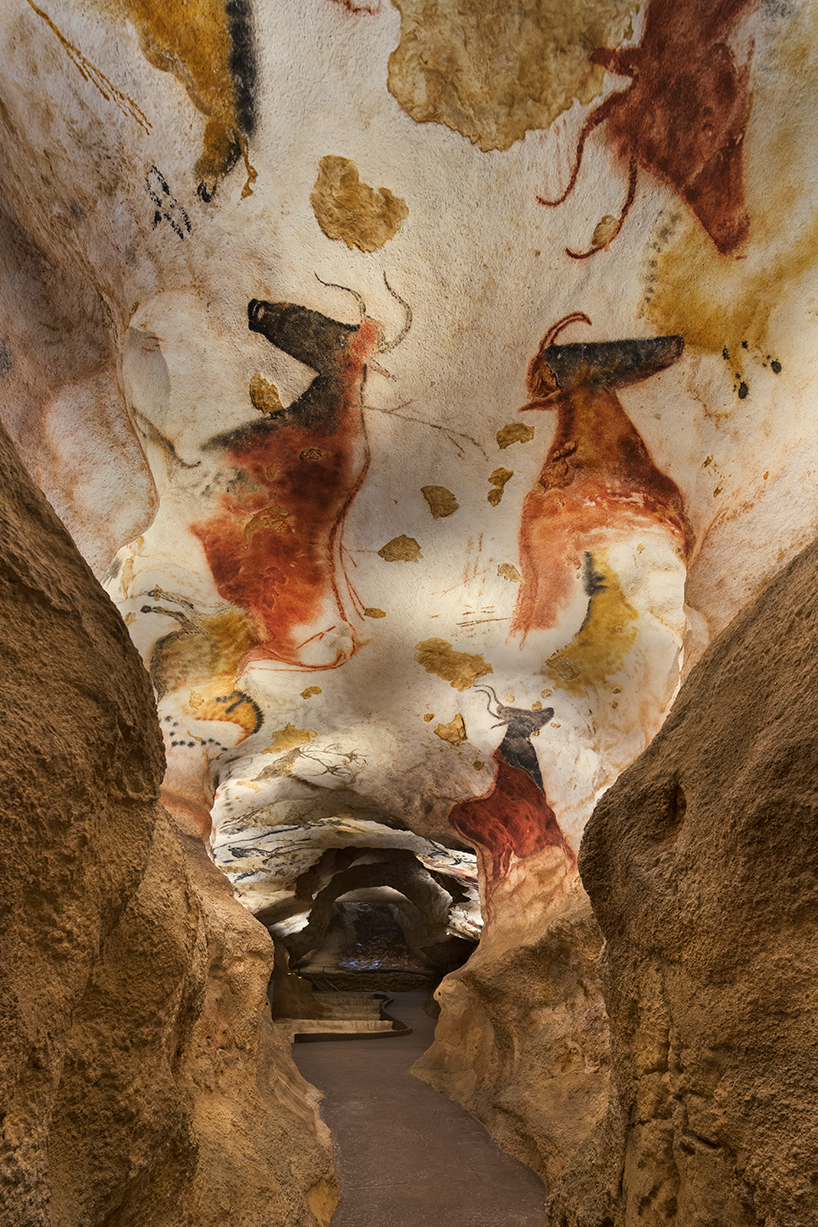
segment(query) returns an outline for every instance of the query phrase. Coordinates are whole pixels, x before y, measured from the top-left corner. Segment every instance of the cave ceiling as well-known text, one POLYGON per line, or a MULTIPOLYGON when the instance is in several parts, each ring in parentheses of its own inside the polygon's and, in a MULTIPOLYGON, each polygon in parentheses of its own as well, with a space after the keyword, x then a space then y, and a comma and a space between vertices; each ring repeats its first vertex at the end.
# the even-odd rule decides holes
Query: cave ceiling
POLYGON ((464 4, 282 0, 274 5, 196 1, 176 11, 151 0, 7 0, 0 18, 2 198, 2 415, 24 458, 123 616, 153 682, 168 764, 162 799, 185 830, 202 835, 242 901, 269 923, 296 937, 335 874, 353 873, 392 890, 397 855, 414 857, 417 898, 448 900, 442 933, 475 939, 492 901, 520 911, 575 881, 579 840, 596 801, 658 731, 685 673, 724 625, 813 534, 818 511, 815 469, 816 206, 801 150, 811 141, 816 10, 809 4, 601 3, 464 4))

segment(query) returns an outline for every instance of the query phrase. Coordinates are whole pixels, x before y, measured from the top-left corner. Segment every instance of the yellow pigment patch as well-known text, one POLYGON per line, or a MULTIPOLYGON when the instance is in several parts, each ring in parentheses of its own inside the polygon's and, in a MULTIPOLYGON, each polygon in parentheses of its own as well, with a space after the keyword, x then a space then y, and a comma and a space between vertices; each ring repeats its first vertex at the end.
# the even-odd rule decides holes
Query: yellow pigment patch
POLYGON ((322 693, 322 688, 318 686, 310 686, 301 692, 301 698, 306 699, 322 693))
POLYGON ((318 224, 328 238, 345 242, 349 248, 356 247, 363 251, 370 252, 379 249, 400 230, 403 220, 410 214, 406 202, 384 187, 376 190, 360 182, 358 169, 351 160, 337 156, 325 156, 319 162, 319 174, 310 197, 311 204, 318 224))
POLYGON ((291 723, 287 723, 284 728, 275 731, 270 745, 262 753, 280 753, 299 748, 313 739, 318 735, 316 731, 311 729, 297 729, 291 723))
POLYGON ((464 135, 482 150, 507 149, 531 129, 545 129, 577 99, 587 104, 602 92, 604 70, 590 63, 590 52, 596 47, 617 47, 632 34, 632 18, 642 6, 635 0, 594 0, 594 4, 560 0, 462 0, 392 0, 401 13, 400 43, 389 59, 388 88, 403 109, 418 122, 439 122, 464 135))
POLYGON ((463 717, 458 712, 453 719, 447 724, 442 723, 437 725, 434 732, 441 739, 455 745, 461 744, 467 739, 463 717))
POLYGON ((225 0, 185 0, 184 4, 169 3, 165 0, 96 0, 100 5, 132 21, 138 32, 143 53, 154 67, 172 73, 182 84, 194 105, 206 118, 202 155, 196 165, 195 173, 210 195, 241 154, 245 157, 248 179, 243 195, 249 194, 256 173, 247 160, 246 142, 239 120, 235 85, 231 69, 233 48, 225 0))
POLYGON ((366 607, 363 612, 364 616, 369 618, 378 619, 386 617, 385 611, 375 607, 366 607))
POLYGON ((497 432, 496 437, 499 448, 504 449, 516 442, 526 443, 535 437, 535 428, 529 424, 519 421, 506 425, 497 432))
POLYGON ((460 691, 470 688, 479 677, 493 672, 493 667, 485 661, 482 655, 462 653, 455 650, 451 643, 440 638, 431 638, 417 644, 414 658, 427 671, 450 683, 453 688, 460 691))
POLYGON ((249 389, 250 398, 254 407, 265 415, 274 415, 284 411, 284 406, 281 401, 279 391, 276 385, 257 372, 251 378, 249 389))
POLYGON ((592 238, 592 247, 596 249, 600 248, 609 249, 609 245, 613 238, 617 236, 621 227, 621 223, 619 219, 611 215, 604 215, 597 224, 594 230, 592 238))
POLYGON ((580 694, 585 688, 604 685, 608 677, 620 671, 637 638, 638 612, 626 598, 616 574, 607 562, 607 550, 593 554, 593 563, 598 585, 590 600, 586 618, 578 634, 571 644, 548 659, 545 670, 559 687, 569 693, 580 694))
POLYGON ((520 573, 516 566, 510 563, 503 563, 498 565, 497 572, 498 576, 503 578, 510 582, 516 583, 520 583, 522 578, 520 573))
POLYGON ((419 544, 414 538, 402 534, 388 542, 377 552, 380 557, 389 562, 401 561, 408 562, 416 562, 423 558, 419 544))
POLYGON ((490 475, 488 480, 494 488, 488 492, 487 499, 491 505, 496 507, 501 501, 505 485, 514 475, 513 471, 502 468, 498 468, 490 475))
POLYGON ((432 514, 435 519, 446 517, 452 514, 458 509, 459 505, 451 491, 444 487, 431 485, 422 487, 421 492, 430 508, 432 514))
POLYGON ((250 519, 244 529, 243 536, 248 543, 256 533, 261 532, 289 533, 293 532, 291 515, 281 505, 265 508, 250 519))

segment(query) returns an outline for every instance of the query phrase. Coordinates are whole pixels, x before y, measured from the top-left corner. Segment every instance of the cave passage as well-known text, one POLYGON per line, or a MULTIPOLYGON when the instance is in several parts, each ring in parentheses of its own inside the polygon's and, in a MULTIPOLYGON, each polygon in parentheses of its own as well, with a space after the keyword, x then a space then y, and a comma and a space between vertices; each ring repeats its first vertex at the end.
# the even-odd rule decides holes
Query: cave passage
POLYGON ((431 1044, 436 1023, 423 1009, 428 994, 417 992, 393 993, 389 1013, 412 1027, 412 1034, 383 1041, 348 1042, 319 1041, 293 1046, 294 1059, 302 1075, 325 1095, 320 1111, 331 1132, 342 1198, 330 1227, 416 1227, 427 1222, 459 1227, 541 1227, 545 1205, 545 1188, 535 1173, 500 1150, 475 1118, 454 1102, 411 1075, 411 1066, 431 1044))

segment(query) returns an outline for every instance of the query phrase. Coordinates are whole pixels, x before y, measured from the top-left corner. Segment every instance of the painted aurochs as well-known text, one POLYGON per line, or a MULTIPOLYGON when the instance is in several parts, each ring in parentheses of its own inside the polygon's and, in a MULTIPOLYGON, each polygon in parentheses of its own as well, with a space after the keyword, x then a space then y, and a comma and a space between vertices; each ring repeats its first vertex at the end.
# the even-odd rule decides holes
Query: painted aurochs
MULTIPOLYGON (((662 730, 682 681, 718 636, 810 542, 818 523, 814 124, 818 15, 808 1, 519 0, 385 0, 367 5, 326 0, 194 0, 178 10, 155 0, 6 0, 0 15, 0 226, 0 415, 20 458, 116 607, 149 676, 165 751, 159 797, 189 849, 203 846, 243 909, 229 955, 290 960, 304 967, 341 924, 345 892, 389 892, 404 948, 439 985, 436 1041, 417 1072, 464 1104, 553 1188, 608 1113, 611 1058, 609 1016, 628 1008, 599 975, 602 937, 577 869, 589 816, 662 730)), ((311 1177, 292 1176, 304 1223, 330 1213, 333 1189, 318 1140, 311 1177)), ((316 1130, 312 1106, 283 1081, 295 1132, 316 1130)), ((46 680, 30 705, 32 728, 50 720, 46 680)), ((49 1175, 38 1168, 31 1195, 45 1205, 49 1175)), ((72 944, 57 902, 50 924, 72 944)), ((255 1076, 236 1054, 236 1082, 255 1076)), ((99 699, 101 729, 117 707, 99 699)), ((248 1152, 236 1150, 237 1188, 248 1152)))

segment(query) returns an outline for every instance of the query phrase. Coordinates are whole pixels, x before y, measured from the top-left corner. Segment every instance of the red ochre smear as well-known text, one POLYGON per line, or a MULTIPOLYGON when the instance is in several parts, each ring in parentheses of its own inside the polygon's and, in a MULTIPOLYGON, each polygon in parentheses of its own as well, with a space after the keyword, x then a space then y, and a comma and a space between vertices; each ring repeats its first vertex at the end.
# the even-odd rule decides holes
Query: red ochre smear
POLYGON ((523 578, 512 622, 512 633, 557 626, 562 611, 571 598, 583 554, 610 539, 611 530, 640 532, 648 526, 665 525, 685 550, 692 542, 681 494, 675 483, 655 466, 647 448, 615 394, 608 389, 586 386, 553 394, 542 407, 558 411, 557 431, 538 480, 524 501, 519 539, 523 578))
POLYGON ((567 198, 576 183, 585 142, 594 128, 607 121, 606 139, 630 169, 631 184, 621 222, 633 199, 638 166, 667 183, 687 202, 721 254, 731 253, 747 238, 749 227, 743 184, 743 141, 750 113, 749 64, 738 66, 728 42, 740 19, 755 8, 760 0, 649 0, 641 44, 620 50, 596 49, 590 60, 619 75, 632 78, 631 86, 607 97, 588 117, 579 137, 576 164, 567 187, 558 199, 539 203, 555 206, 567 198))
POLYGON ((259 439, 250 433, 231 444, 226 456, 239 470, 232 492, 221 495, 216 514, 192 527, 202 543, 220 595, 254 617, 258 645, 246 659, 270 658, 308 668, 334 667, 349 658, 350 650, 325 664, 310 666, 301 657, 305 646, 347 615, 346 601, 355 601, 342 572, 339 535, 346 513, 365 476, 369 458, 362 408, 362 391, 366 361, 376 347, 379 335, 376 323, 365 318, 337 358, 336 396, 329 416, 308 426, 288 419, 259 439))
POLYGON ((492 862, 492 880, 506 874, 512 854, 519 858, 529 857, 547 847, 560 847, 573 867, 576 857, 565 840, 555 816, 546 798, 526 771, 507 765, 497 749, 492 756, 499 766, 491 793, 482 798, 461 802, 449 814, 449 823, 465 840, 487 850, 492 862))

